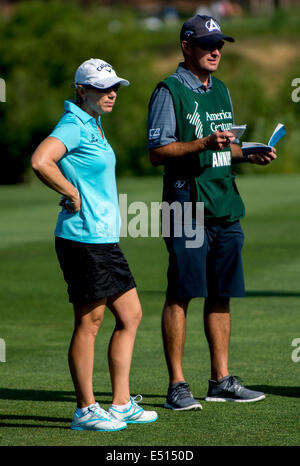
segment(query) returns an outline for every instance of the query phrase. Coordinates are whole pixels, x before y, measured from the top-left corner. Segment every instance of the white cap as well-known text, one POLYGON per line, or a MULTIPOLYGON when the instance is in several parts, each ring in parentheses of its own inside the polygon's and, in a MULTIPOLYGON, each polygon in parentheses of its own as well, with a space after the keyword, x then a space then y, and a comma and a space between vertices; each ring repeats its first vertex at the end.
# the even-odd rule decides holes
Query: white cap
POLYGON ((129 81, 128 81, 117 76, 116 73, 110 64, 100 59, 94 59, 92 58, 82 63, 78 68, 75 74, 75 88, 78 84, 89 85, 99 89, 106 89, 118 84, 126 86, 130 85, 129 81))

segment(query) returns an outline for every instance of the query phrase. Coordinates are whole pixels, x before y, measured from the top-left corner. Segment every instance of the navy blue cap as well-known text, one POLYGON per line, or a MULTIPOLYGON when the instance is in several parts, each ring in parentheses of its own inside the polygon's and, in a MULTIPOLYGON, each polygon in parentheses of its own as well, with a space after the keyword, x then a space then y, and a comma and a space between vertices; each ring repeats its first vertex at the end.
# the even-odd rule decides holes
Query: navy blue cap
POLYGON ((187 20, 183 25, 180 34, 180 38, 181 42, 184 40, 195 42, 200 45, 211 45, 224 40, 231 42, 235 42, 235 39, 222 33, 221 28, 217 20, 212 17, 203 15, 195 15, 187 20))

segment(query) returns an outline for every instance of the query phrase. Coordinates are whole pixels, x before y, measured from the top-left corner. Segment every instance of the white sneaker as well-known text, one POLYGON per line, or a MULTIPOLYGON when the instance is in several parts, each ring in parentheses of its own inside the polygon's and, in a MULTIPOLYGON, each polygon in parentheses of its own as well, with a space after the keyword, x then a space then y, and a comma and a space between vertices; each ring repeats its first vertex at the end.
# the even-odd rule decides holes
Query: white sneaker
POLYGON ((127 410, 123 412, 116 409, 111 406, 108 410, 108 412, 114 419, 121 420, 128 424, 132 424, 147 423, 156 421, 158 417, 157 413, 154 411, 146 411, 137 404, 138 402, 142 401, 142 396, 138 394, 135 398, 130 397, 131 405, 127 410))
POLYGON ((95 403, 94 405, 88 408, 88 412, 84 415, 80 417, 75 411, 72 423, 70 427, 74 430, 81 430, 106 431, 118 431, 126 428, 127 424, 114 418, 106 411, 100 407, 98 403, 95 403))

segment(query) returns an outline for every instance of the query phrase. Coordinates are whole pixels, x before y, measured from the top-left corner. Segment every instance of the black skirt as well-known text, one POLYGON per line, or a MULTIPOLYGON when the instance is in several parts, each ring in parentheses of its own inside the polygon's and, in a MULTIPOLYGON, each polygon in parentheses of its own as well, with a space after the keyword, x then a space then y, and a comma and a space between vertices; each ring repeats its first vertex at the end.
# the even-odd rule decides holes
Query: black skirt
POLYGON ((60 237, 55 237, 55 247, 58 259, 66 282, 68 286, 69 301, 73 303, 86 304, 127 291, 136 287, 135 282, 130 270, 127 262, 118 244, 114 243, 104 244, 97 244, 77 242, 65 239, 60 237))

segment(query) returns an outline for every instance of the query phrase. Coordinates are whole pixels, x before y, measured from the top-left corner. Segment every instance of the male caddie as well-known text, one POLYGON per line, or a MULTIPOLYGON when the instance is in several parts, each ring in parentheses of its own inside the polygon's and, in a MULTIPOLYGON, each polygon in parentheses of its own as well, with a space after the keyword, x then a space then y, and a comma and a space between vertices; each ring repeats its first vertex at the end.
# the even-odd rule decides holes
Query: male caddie
POLYGON ((233 123, 233 111, 229 92, 224 83, 211 75, 218 69, 224 41, 234 42, 233 38, 223 34, 217 21, 213 17, 195 15, 183 24, 180 36, 184 62, 180 63, 175 73, 157 85, 151 99, 149 110, 149 147, 150 159, 153 165, 165 165, 163 199, 170 204, 176 201, 182 204, 193 202, 204 202, 204 218, 205 228, 203 246, 196 248, 186 248, 186 238, 173 235, 164 238, 169 254, 168 285, 162 319, 162 330, 165 354, 170 377, 168 394, 165 407, 175 410, 201 409, 200 403, 194 399, 182 372, 182 359, 185 339, 186 317, 189 301, 195 297, 205 297, 204 312, 205 332, 211 355, 211 375, 206 401, 228 401, 251 402, 265 399, 265 394, 244 388, 239 378, 231 376, 228 370, 228 356, 230 332, 230 297, 241 297, 245 294, 241 253, 244 237, 239 221, 244 215, 244 206, 231 171, 231 163, 248 162, 266 165, 276 158, 275 152, 252 154, 246 158, 230 130, 233 123))

